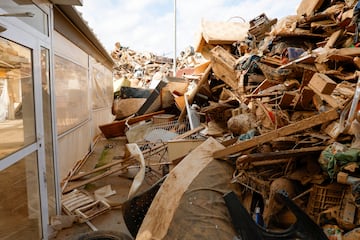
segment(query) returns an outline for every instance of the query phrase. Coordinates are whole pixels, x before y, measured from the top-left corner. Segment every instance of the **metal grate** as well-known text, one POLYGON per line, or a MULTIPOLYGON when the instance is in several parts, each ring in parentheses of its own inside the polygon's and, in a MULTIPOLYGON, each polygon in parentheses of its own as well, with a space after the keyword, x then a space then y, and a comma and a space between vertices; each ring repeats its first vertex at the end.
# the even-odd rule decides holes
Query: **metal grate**
POLYGON ((190 125, 188 121, 183 121, 185 122, 180 123, 176 120, 173 120, 175 121, 171 121, 162 123, 153 124, 150 128, 150 130, 161 129, 176 133, 177 134, 182 134, 190 130, 190 125))

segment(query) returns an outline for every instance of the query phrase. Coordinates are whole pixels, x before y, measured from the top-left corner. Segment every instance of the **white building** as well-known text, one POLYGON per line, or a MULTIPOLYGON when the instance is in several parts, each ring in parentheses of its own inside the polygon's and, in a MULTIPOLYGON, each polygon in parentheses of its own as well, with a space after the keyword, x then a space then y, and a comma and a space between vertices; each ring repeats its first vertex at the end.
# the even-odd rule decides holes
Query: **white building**
POLYGON ((49 217, 60 213, 61 180, 65 178, 71 168, 90 152, 99 133, 98 126, 112 121, 111 108, 113 97, 112 72, 113 63, 112 59, 73 6, 82 4, 81 0, 2 0, 0 4, 0 184, 1 188, 0 201, 0 239, 48 239, 49 217))

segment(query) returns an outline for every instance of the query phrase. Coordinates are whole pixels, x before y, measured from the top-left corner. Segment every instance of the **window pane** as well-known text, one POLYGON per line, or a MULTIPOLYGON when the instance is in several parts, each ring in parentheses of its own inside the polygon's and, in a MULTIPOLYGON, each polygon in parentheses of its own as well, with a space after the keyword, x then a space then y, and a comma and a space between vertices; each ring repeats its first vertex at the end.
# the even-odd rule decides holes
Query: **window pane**
POLYGON ((62 133, 74 127, 78 124, 88 119, 89 117, 88 88, 87 73, 87 69, 80 66, 68 60, 58 56, 55 56, 55 75, 56 107, 57 127, 58 133, 62 133))
POLYGON ((36 153, 33 153, 4 170, 0 172, 0 187, 1 191, 0 206, 0 239, 15 239, 20 240, 37 239, 41 239, 41 226, 40 201, 39 192, 37 157, 36 153))
POLYGON ((33 89, 32 63, 31 56, 31 50, 10 41, 0 38, 0 52, 2 53, 0 56, 0 159, 1 159, 27 145, 35 142, 34 100, 33 89))
POLYGON ((3 9, 11 15, 12 13, 15 18, 17 13, 18 14, 22 14, 26 13, 31 14, 31 15, 19 17, 18 19, 33 27, 39 31, 46 35, 48 35, 48 17, 46 13, 45 13, 39 8, 30 1, 1 1, 0 6, 3 9))
POLYGON ((50 89, 50 83, 49 60, 49 53, 48 49, 42 48, 41 51, 41 69, 42 87, 43 109, 45 146, 46 176, 47 180, 48 206, 48 213, 50 217, 56 215, 56 206, 55 183, 54 160, 53 149, 52 126, 51 104, 50 89))
POLYGON ((99 64, 93 66, 92 71, 92 109, 96 109, 111 106, 113 98, 112 73, 109 70, 99 64))

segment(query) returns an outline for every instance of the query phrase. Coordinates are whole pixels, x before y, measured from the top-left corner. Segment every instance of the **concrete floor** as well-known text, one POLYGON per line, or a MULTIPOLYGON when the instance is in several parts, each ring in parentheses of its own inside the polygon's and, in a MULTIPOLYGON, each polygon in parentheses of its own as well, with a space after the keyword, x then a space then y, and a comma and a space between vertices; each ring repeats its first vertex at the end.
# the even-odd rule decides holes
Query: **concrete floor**
MULTIPOLYGON (((81 167, 80 172, 85 172, 94 169, 96 165, 101 161, 103 163, 108 163, 123 158, 125 151, 126 138, 120 138, 108 139, 101 137, 97 142, 93 151, 86 161, 86 163, 81 167)), ((86 185, 86 190, 91 193, 95 190, 107 185, 110 185, 112 190, 116 191, 116 194, 106 198, 113 204, 122 203, 126 201, 129 190, 132 183, 132 178, 136 172, 136 168, 135 171, 126 173, 116 173, 96 181, 90 184, 86 185)), ((97 229, 102 230, 122 232, 131 236, 123 219, 121 207, 111 208, 111 210, 96 217, 89 222, 97 229)), ((78 239, 79 235, 85 233, 93 231, 87 223, 75 223, 69 228, 65 228, 57 232, 56 236, 51 239, 74 240, 78 239)), ((144 182, 141 187, 140 192, 147 189, 161 177, 152 173, 147 173, 144 182)))

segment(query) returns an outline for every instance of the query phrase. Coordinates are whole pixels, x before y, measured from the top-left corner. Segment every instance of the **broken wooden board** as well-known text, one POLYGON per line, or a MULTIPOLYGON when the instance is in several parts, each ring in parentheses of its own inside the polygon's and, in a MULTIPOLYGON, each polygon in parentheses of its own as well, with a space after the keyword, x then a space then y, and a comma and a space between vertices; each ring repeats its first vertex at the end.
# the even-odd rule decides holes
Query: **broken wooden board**
POLYGON ((197 64, 194 68, 194 70, 193 74, 197 75, 202 74, 206 71, 207 67, 211 64, 211 61, 206 61, 202 63, 198 65, 197 64))
POLYGON ((281 82, 275 81, 270 81, 269 79, 265 79, 262 83, 260 83, 256 89, 255 88, 251 94, 253 95, 257 94, 262 91, 271 87, 278 85, 281 82))
POLYGON ((318 56, 315 61, 318 63, 323 63, 327 61, 328 61, 331 56, 341 56, 345 59, 344 57, 353 57, 360 56, 360 49, 358 48, 341 48, 339 49, 330 49, 323 53, 318 56))
POLYGON ((283 159, 287 158, 296 157, 304 155, 319 153, 320 152, 326 148, 326 146, 315 146, 317 147, 312 147, 297 149, 286 150, 274 152, 258 153, 254 153, 240 156, 237 160, 237 164, 242 163, 258 161, 267 160, 283 159))
MULTIPOLYGON (((198 92, 202 86, 203 85, 207 82, 212 68, 212 64, 209 64, 206 69, 203 75, 200 80, 187 98, 188 104, 192 104, 195 97, 198 92)), ((184 107, 182 110, 178 119, 179 122, 182 122, 184 119, 186 115, 186 107, 184 107)), ((183 105, 186 106, 185 104, 185 100, 183 105)))
MULTIPOLYGON (((186 106, 185 103, 185 97, 183 96, 175 96, 174 98, 175 102, 175 106, 179 109, 177 110, 184 111, 185 111, 186 106)), ((185 112, 184 113, 185 115, 185 112)))
POLYGON ((203 33, 200 33, 196 44, 195 45, 195 52, 199 52, 205 59, 209 60, 211 57, 211 52, 210 54, 211 49, 215 47, 216 46, 207 43, 203 36, 203 33))
POLYGON ((314 15, 315 12, 320 8, 324 1, 325 0, 302 0, 300 4, 297 9, 297 15, 300 16, 310 16, 314 15))
POLYGON ((195 149, 178 164, 170 173, 158 191, 139 229, 136 239, 141 240, 162 239, 167 235, 170 224, 174 217, 175 212, 180 203, 181 198, 192 182, 209 163, 214 160, 212 156, 213 152, 224 148, 225 147, 212 138, 208 138, 205 142, 195 149))
POLYGON ((131 163, 125 163, 125 164, 119 167, 113 168, 114 169, 109 169, 102 173, 93 177, 81 181, 77 181, 69 182, 65 188, 63 189, 63 193, 67 193, 73 190, 81 187, 89 183, 91 183, 110 175, 123 170, 128 169, 126 168, 133 164, 131 163))
POLYGON ((106 170, 114 166, 119 165, 123 163, 129 159, 123 159, 125 160, 120 160, 109 163, 104 165, 100 167, 98 167, 90 171, 77 174, 78 175, 73 175, 70 179, 70 181, 74 181, 90 175, 103 170, 106 170))
POLYGON ((329 49, 334 47, 337 40, 343 35, 344 31, 345 30, 341 29, 337 31, 332 34, 328 40, 324 48, 329 49))
POLYGON ((224 149, 214 152, 213 156, 216 158, 222 158, 232 154, 240 152, 264 143, 268 142, 277 138, 289 135, 300 131, 305 130, 318 125, 334 120, 339 117, 336 109, 332 109, 332 110, 325 112, 319 114, 314 116, 283 127, 255 137, 250 140, 242 141, 234 145, 228 147, 224 149))

